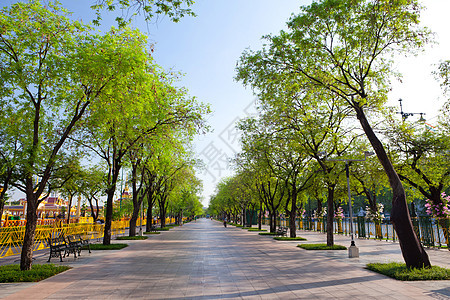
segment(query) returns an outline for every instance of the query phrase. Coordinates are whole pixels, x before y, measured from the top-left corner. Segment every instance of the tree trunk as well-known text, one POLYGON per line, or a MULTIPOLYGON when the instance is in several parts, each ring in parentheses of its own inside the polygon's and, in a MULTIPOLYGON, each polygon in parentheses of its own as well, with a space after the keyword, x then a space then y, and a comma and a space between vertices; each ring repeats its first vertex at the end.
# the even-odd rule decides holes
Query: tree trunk
POLYGON ((116 153, 114 152, 113 165, 111 173, 110 183, 107 192, 107 203, 105 221, 104 232, 103 245, 111 245, 111 240, 112 233, 111 231, 112 227, 113 205, 113 200, 119 174, 121 167, 121 153, 116 153))
POLYGON ((291 201, 290 220, 290 236, 291 238, 295 238, 296 236, 296 221, 297 205, 296 200, 297 202, 297 189, 294 182, 294 187, 293 185, 292 190, 291 197, 292 195, 291 201))
POLYGON ((261 230, 262 228, 262 220, 263 212, 262 210, 263 206, 261 201, 260 204, 259 210, 258 221, 258 230, 261 230))
POLYGON ((37 201, 36 196, 33 192, 32 187, 27 187, 28 192, 27 193, 27 211, 25 232, 22 249, 21 256, 20 268, 22 271, 27 270, 31 270, 32 264, 33 252, 33 248, 35 237, 35 231, 36 229, 38 216, 37 215, 37 201))
POLYGON ((148 203, 147 216, 146 231, 149 232, 151 231, 151 227, 153 224, 153 220, 152 211, 153 207, 152 206, 151 200, 149 200, 148 203))
POLYGON ((271 217, 270 232, 274 233, 276 232, 276 228, 277 224, 276 224, 277 215, 276 211, 273 211, 273 214, 272 212, 271 217))
POLYGON ((1 200, 0 201, 0 227, 2 227, 1 224, 2 226, 1 221, 1 216, 3 215, 4 207, 5 203, 3 199, 1 200))
POLYGON ((391 215, 391 221, 397 234, 403 257, 407 266, 417 268, 430 267, 431 265, 428 256, 420 242, 415 234, 409 213, 406 200, 405 192, 399 177, 392 165, 381 142, 375 134, 366 117, 362 108, 355 101, 353 106, 357 114, 357 117, 364 131, 387 175, 392 189, 393 195, 391 215))
POLYGON ((67 224, 70 224, 70 216, 71 216, 70 214, 72 203, 73 196, 71 195, 70 194, 69 199, 68 211, 67 224))
POLYGON ((139 216, 139 206, 137 207, 133 207, 133 211, 132 216, 129 223, 129 236, 131 237, 136 236, 136 228, 137 220, 139 216))
POLYGON ((334 190, 335 186, 333 185, 328 185, 327 207, 327 229, 326 227, 327 235, 327 246, 333 246, 334 244, 334 237, 333 233, 334 225, 333 227, 334 213, 333 215, 334 209, 334 190))
POLYGON ((111 232, 112 224, 113 204, 113 199, 115 191, 115 187, 107 190, 107 195, 106 212, 105 219, 104 232, 103 245, 110 245, 111 243, 111 232))
POLYGON ((166 213, 165 204, 166 203, 162 202, 160 204, 160 214, 161 224, 161 228, 165 227, 166 225, 166 213), (162 203, 162 207, 161 205, 162 203))

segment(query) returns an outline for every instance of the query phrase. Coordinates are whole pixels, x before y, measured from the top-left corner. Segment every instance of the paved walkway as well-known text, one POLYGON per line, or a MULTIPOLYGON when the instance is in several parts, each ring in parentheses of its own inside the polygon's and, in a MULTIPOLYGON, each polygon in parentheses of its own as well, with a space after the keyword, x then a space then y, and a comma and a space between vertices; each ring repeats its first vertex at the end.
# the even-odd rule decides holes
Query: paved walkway
MULTIPOLYGON (((0 284, 0 297, 7 299, 221 299, 346 299, 450 299, 450 281, 413 283, 397 281, 364 269, 363 265, 368 261, 401 260, 401 254, 397 244, 376 241, 356 240, 361 253, 361 258, 347 259, 347 251, 307 251, 294 246, 299 242, 282 242, 234 227, 224 228, 220 222, 202 219, 157 235, 149 236, 149 240, 129 242, 131 246, 119 251, 96 251, 91 254, 83 253, 79 260, 66 259, 73 269, 38 283, 0 284)), ((450 250, 429 250, 432 264, 449 266, 450 250)), ((319 233, 299 232, 311 242, 325 240, 325 235, 319 233)), ((335 242, 345 245, 349 244, 349 237, 338 236, 335 242)), ((36 255, 38 264, 46 260, 46 254, 36 255)))

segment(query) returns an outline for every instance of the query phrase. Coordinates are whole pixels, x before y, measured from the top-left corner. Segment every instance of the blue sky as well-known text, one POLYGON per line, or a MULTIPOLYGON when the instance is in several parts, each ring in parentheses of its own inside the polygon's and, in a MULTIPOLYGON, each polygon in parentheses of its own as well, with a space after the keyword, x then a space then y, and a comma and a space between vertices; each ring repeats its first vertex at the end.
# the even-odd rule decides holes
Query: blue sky
MULTIPOLYGON (((166 69, 172 68, 186 74, 179 84, 188 88, 192 96, 196 96, 199 101, 210 103, 214 112, 209 118, 209 123, 214 131, 197 139, 195 145, 198 157, 204 160, 208 169, 199 175, 204 184, 203 203, 207 206, 209 197, 214 191, 215 185, 221 177, 232 174, 226 162, 239 149, 237 132, 233 128, 234 121, 253 114, 252 103, 255 99, 251 91, 233 80, 237 60, 246 48, 257 50, 262 47, 261 36, 271 33, 276 34, 282 29, 292 13, 299 13, 299 6, 311 3, 311 1, 287 0, 197 0, 193 7, 197 17, 186 17, 178 23, 172 23, 165 17, 156 24, 148 24, 138 17, 133 25, 149 35, 151 42, 155 44, 155 61, 166 69)), ((395 82, 390 97, 389 104, 398 107, 398 98, 403 98, 404 112, 425 112, 427 118, 431 124, 444 99, 439 87, 430 74, 433 69, 432 64, 436 64, 441 59, 450 59, 450 43, 448 11, 450 11, 450 0, 427 0, 422 2, 429 8, 423 12, 423 23, 437 33, 436 39, 439 43, 416 58, 400 59, 397 67, 404 75, 402 83, 395 82)), ((89 7, 94 0, 63 0, 62 5, 74 12, 73 17, 88 22, 95 17, 89 7)), ((105 15, 101 29, 106 30, 114 24, 114 15, 105 15)), ((2 6, 18 1, 8 0, 1 0, 2 6)))

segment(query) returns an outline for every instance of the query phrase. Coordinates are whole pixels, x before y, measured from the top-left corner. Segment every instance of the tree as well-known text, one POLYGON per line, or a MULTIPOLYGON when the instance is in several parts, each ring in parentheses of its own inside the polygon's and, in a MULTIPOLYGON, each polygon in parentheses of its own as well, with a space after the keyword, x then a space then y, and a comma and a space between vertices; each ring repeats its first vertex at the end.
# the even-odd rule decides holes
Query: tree
POLYGON ((391 219, 398 236, 403 256, 408 267, 429 267, 430 263, 427 255, 414 232, 407 208, 405 193, 401 182, 380 140, 376 135, 367 117, 367 111, 381 106, 386 102, 392 67, 393 55, 400 53, 412 53, 420 48, 430 36, 429 31, 418 26, 421 7, 416 0, 407 1, 399 0, 394 1, 386 0, 322 0, 301 8, 302 12, 298 15, 292 17, 288 24, 289 31, 282 31, 279 36, 267 36, 270 43, 268 49, 254 53, 246 52, 241 59, 240 73, 251 74, 244 82, 250 82, 261 74, 260 64, 264 63, 277 72, 278 76, 285 76, 294 82, 311 85, 319 89, 323 89, 337 96, 341 101, 339 106, 352 108, 387 175, 393 192, 391 219))
POLYGON ((62 153, 67 150, 66 143, 76 124, 80 122, 89 104, 96 99, 110 79, 96 77, 96 72, 85 73, 86 60, 92 52, 81 51, 81 45, 95 40, 97 36, 89 36, 88 28, 79 22, 70 21, 65 10, 54 4, 43 6, 37 0, 29 3, 18 3, 2 10, 0 24, 0 74, 3 84, 1 91, 1 109, 10 113, 10 120, 16 123, 9 127, 8 134, 16 139, 21 150, 20 159, 16 164, 20 178, 13 185, 26 194, 27 202, 27 220, 20 264, 21 270, 30 270, 32 262, 32 249, 37 221, 37 207, 50 193, 49 181, 54 171, 64 162, 62 153), (35 177, 39 179, 35 185, 35 177))
POLYGON ((120 63, 116 72, 120 72, 123 76, 116 76, 114 87, 110 89, 101 97, 107 104, 93 108, 87 124, 77 141, 98 155, 108 167, 106 217, 105 224, 104 245, 110 244, 111 236, 111 225, 113 210, 113 200, 120 171, 125 158, 129 151, 140 145, 144 138, 161 134, 170 128, 172 130, 183 128, 183 130, 192 134, 205 129, 203 117, 210 109, 205 105, 197 103, 196 99, 188 96, 185 88, 178 88, 173 85, 173 78, 161 70, 146 50, 146 38, 138 31, 125 28, 119 31, 112 30, 107 37, 115 43, 115 47, 124 52, 114 57, 120 63))
POLYGON ((82 184, 80 187, 81 192, 88 201, 91 213, 94 223, 96 222, 99 216, 100 208, 99 201, 100 203, 100 197, 105 195, 106 183, 105 177, 106 177, 105 171, 101 167, 97 166, 93 166, 84 170, 82 177, 83 179, 82 184))
MULTIPOLYGON (((390 118, 387 133, 390 143, 389 154, 397 158, 396 168, 401 180, 428 200, 426 206, 435 207, 433 215, 444 229, 446 229, 449 216, 446 212, 445 189, 450 185, 450 163, 448 155, 448 150, 450 146, 448 138, 448 133, 443 126, 438 125, 433 128, 424 124, 412 124, 406 121, 399 123, 390 118)), ((441 110, 442 116, 446 116, 445 107, 441 110)), ((448 240, 449 234, 445 230, 444 235, 448 240)), ((442 122, 445 117, 440 117, 438 121, 442 122)))
POLYGON ((139 212, 144 199, 146 195, 147 191, 144 187, 145 179, 144 180, 145 172, 145 168, 146 158, 143 153, 145 150, 142 143, 134 149, 133 149, 128 152, 128 158, 131 164, 131 174, 132 194, 132 198, 133 208, 132 215, 130 219, 129 232, 129 236, 131 237, 136 235, 136 228, 137 220, 139 216, 139 212))
POLYGON ((124 27, 136 14, 143 14, 146 21, 150 21, 160 15, 165 15, 169 17, 171 21, 177 23, 183 16, 196 16, 189 7, 194 4, 194 0, 182 0, 178 1, 168 0, 140 0, 126 1, 116 0, 112 1, 106 0, 95 0, 95 4, 90 7, 95 10, 98 19, 94 20, 94 24, 99 24, 101 19, 101 10, 107 9, 109 11, 115 11, 117 8, 123 11, 122 16, 115 18, 120 27, 124 27))

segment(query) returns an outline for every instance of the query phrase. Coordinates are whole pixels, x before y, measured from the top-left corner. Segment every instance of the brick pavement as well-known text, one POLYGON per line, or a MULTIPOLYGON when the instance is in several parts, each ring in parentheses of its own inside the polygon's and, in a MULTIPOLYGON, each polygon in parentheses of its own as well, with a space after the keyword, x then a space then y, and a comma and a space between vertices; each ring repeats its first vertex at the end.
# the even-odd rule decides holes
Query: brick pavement
MULTIPOLYGON (((397 281, 364 269, 362 265, 371 260, 402 260, 397 244, 376 241, 356 240, 362 256, 356 259, 348 259, 346 251, 308 251, 295 247, 298 242, 280 242, 266 236, 233 227, 224 228, 220 222, 202 219, 157 235, 151 235, 147 241, 129 241, 130 246, 120 251, 94 251, 91 255, 83 253, 81 257, 75 261, 71 258, 65 261, 74 268, 39 283, 0 284, 0 297, 7 299, 210 299, 341 299, 345 298, 368 299, 450 299, 450 281, 413 283, 397 281)), ((445 266, 450 260, 450 251, 429 250, 432 263, 445 266)), ((325 240, 325 235, 319 233, 299 232, 311 242, 325 240)), ((347 245, 348 237, 336 236, 336 243, 347 245)), ((37 256, 36 263, 44 262, 47 252, 37 256)))

